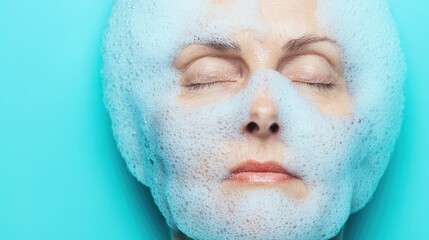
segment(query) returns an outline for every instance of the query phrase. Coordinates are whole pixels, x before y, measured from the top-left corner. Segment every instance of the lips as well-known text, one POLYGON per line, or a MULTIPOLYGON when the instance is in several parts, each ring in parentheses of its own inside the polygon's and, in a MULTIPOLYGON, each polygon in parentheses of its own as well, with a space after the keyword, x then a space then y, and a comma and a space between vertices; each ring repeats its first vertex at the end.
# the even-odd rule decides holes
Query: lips
POLYGON ((265 162, 261 163, 253 160, 249 160, 231 169, 230 176, 225 180, 246 183, 259 183, 264 184, 285 182, 292 179, 295 179, 295 177, 279 164, 273 161, 265 162))

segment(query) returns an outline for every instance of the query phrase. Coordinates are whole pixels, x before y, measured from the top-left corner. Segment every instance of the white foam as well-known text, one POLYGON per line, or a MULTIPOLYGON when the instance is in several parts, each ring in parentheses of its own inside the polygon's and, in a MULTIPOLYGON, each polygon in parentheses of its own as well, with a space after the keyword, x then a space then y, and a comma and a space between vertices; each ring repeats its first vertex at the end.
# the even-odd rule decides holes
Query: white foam
POLYGON ((275 71, 263 69, 253 74, 244 90, 221 102, 199 107, 180 104, 175 100, 180 91, 178 72, 171 65, 172 59, 180 48, 187 44, 215 37, 219 39, 227 38, 241 29, 250 29, 263 35, 266 29, 259 13, 258 1, 235 1, 226 12, 225 6, 191 1, 178 1, 158 0, 154 1, 120 0, 115 5, 106 35, 104 53, 105 102, 111 116, 115 138, 131 172, 143 183, 150 187, 155 200, 170 227, 179 229, 194 239, 328 239, 338 232, 350 214, 362 208, 371 197, 387 165, 398 134, 402 118, 404 66, 396 30, 385 1, 324 1, 319 3, 318 17, 322 25, 342 47, 349 89, 354 101, 353 116, 330 116, 320 112, 282 75, 275 71), (225 194, 219 186, 230 166, 224 160, 229 154, 223 140, 247 141, 238 130, 248 119, 248 107, 259 89, 266 89, 279 109, 279 120, 283 128, 279 138, 288 144, 289 151, 283 161, 290 171, 301 177, 308 186, 308 197, 298 202, 275 189, 225 194))

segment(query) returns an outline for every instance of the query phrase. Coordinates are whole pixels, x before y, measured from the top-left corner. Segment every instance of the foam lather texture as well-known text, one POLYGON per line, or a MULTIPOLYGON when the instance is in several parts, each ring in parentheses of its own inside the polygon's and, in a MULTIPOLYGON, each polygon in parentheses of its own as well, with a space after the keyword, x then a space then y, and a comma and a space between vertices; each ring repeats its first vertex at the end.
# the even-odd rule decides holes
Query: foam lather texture
POLYGON ((114 136, 131 172, 143 183, 149 187, 156 202, 171 228, 180 230, 193 239, 329 239, 338 233, 350 214, 364 207, 371 197, 388 163, 402 121, 404 66, 397 33, 386 1, 330 0, 319 1, 317 16, 321 24, 342 48, 347 85, 353 99, 353 114, 346 116, 330 116, 321 112, 291 84, 289 80, 274 70, 261 69, 253 73, 244 89, 223 101, 201 106, 184 105, 176 100, 181 90, 179 83, 179 72, 172 67, 172 59, 183 46, 209 38, 232 35, 241 29, 249 29, 263 34, 265 28, 258 9, 259 1, 239 0, 233 2, 228 11, 222 11, 222 5, 211 5, 210 1, 136 0, 118 0, 113 10, 104 42, 104 93, 106 105, 112 119, 114 136), (290 172, 302 179, 308 187, 308 195, 300 201, 289 197, 276 188, 264 188, 247 191, 225 192, 220 185, 230 168, 228 142, 244 142, 248 140, 238 130, 248 119, 249 104, 261 90, 268 91, 279 110, 279 121, 284 128, 280 133, 280 141, 288 144, 288 151, 281 160, 290 172))

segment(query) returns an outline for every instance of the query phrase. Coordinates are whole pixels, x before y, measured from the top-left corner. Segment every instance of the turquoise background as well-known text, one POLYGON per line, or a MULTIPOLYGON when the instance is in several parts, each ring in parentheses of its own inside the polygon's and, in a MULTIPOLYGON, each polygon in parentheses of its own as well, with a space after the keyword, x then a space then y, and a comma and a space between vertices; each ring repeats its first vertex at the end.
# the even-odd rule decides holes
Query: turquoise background
MULTIPOLYGON (((0 0, 0 239, 168 239, 168 232, 147 188, 138 183, 128 172, 112 138, 108 116, 103 107, 101 88, 101 39, 114 0, 100 1, 77 0, 69 1, 47 0, 32 1, 16 0, 0 0)), ((429 239, 429 113, 428 109, 429 97, 429 2, 391 0, 392 11, 398 23, 408 64, 407 99, 403 129, 391 162, 373 199, 364 210, 351 217, 348 225, 345 239, 429 239)))

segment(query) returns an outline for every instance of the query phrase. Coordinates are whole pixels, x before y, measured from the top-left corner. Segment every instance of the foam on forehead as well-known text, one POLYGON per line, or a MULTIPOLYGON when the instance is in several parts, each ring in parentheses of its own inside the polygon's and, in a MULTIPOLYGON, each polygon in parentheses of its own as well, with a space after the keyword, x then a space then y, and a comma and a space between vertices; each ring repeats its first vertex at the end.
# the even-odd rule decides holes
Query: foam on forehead
POLYGON ((257 18, 259 9, 257 1, 247 1, 243 0, 231 1, 231 4, 226 5, 222 3, 216 4, 209 1, 185 1, 159 0, 140 1, 138 0, 119 0, 114 14, 121 15, 116 17, 119 22, 111 22, 110 25, 117 24, 122 27, 126 24, 127 28, 117 31, 124 31, 126 35, 136 42, 140 43, 139 48, 146 58, 154 58, 159 59, 172 58, 179 47, 181 47, 189 43, 201 41, 218 37, 223 38, 229 38, 231 33, 237 30, 245 29, 262 30, 263 26, 260 21, 248 21, 248 19, 257 18), (244 8, 248 10, 243 12, 244 8))

